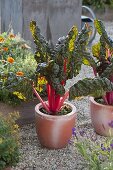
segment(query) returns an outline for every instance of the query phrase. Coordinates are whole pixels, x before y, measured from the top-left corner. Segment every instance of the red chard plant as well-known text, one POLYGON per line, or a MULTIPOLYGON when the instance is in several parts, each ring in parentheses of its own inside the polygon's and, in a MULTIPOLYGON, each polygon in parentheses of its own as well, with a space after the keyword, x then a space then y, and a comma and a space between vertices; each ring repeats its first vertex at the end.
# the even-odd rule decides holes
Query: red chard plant
POLYGON ((54 47, 49 44, 41 34, 40 31, 39 27, 37 26, 35 21, 31 21, 30 25, 30 29, 36 46, 35 57, 37 64, 36 74, 37 76, 36 80, 36 84, 33 85, 33 90, 35 94, 42 104, 42 105, 48 113, 48 114, 57 115, 60 110, 64 103, 64 102, 69 95, 69 91, 65 92, 65 87, 67 80, 77 76, 79 73, 82 64, 89 63, 89 60, 93 62, 92 64, 96 63, 95 62, 91 57, 86 47, 87 47, 88 41, 90 34, 91 28, 87 25, 84 26, 84 27, 79 34, 76 26, 72 27, 67 36, 64 36, 58 39, 58 42, 54 47), (42 81, 46 83, 46 88, 47 92, 48 102, 43 101, 38 92, 43 87, 43 83, 40 82, 42 81))
POLYGON ((90 65, 92 67, 94 74, 95 78, 87 78, 83 80, 78 81, 70 90, 70 99, 74 99, 76 97, 83 96, 87 96, 89 95, 95 97, 96 100, 101 103, 109 105, 113 105, 113 42, 106 32, 104 25, 101 20, 95 20, 94 23, 98 33, 99 33, 100 37, 100 41, 92 46, 92 50, 91 61, 89 60, 88 59, 89 63, 85 63, 86 65, 90 65))

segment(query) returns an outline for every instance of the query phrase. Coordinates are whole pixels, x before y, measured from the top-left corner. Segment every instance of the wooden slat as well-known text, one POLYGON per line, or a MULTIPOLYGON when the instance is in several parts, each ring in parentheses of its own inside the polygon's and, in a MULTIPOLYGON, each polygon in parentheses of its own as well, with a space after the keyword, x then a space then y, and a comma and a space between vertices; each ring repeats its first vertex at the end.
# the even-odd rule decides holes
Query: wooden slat
POLYGON ((1 0, 1 31, 3 32, 8 30, 8 28, 11 18, 10 19, 10 15, 11 11, 10 13, 11 10, 10 5, 10 1, 6 0, 1 0))
POLYGON ((66 35, 72 26, 76 23, 80 30, 81 18, 81 13, 82 1, 80 0, 28 0, 23 0, 23 12, 24 28, 23 26, 24 38, 32 40, 29 29, 29 21, 35 19, 40 27, 43 34, 45 36, 49 39, 53 38, 52 39, 52 41, 55 43, 60 36, 66 35), (49 35, 47 34, 48 32, 49 34, 49 35))
POLYGON ((72 25, 76 24, 79 28, 80 30, 82 4, 82 0, 0 0, 1 6, 1 28, 2 32, 8 30, 9 26, 11 23, 15 33, 16 33, 20 32, 23 37, 27 40, 32 40, 31 34, 29 30, 29 26, 30 20, 36 20, 41 29, 41 31, 45 37, 49 40, 52 40, 54 44, 60 36, 67 35, 68 32, 72 25))
POLYGON ((2 24, 1 28, 2 32, 7 31, 9 29, 9 25, 11 25, 14 30, 15 34, 16 33, 20 32, 22 35, 22 22, 23 24, 22 17, 22 0, 0 0, 1 2, 1 26, 2 24))
POLYGON ((0 34, 1 32, 1 0, 0 1, 0 34))

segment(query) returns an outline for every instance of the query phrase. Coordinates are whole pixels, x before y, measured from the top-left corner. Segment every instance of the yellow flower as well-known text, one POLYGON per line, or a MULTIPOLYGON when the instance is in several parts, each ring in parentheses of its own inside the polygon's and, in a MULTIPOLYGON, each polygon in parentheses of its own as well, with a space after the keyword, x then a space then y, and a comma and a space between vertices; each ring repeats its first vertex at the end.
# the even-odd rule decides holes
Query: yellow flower
POLYGON ((15 95, 20 99, 26 101, 26 97, 21 93, 17 91, 13 92, 14 96, 15 95))
POLYGON ((14 61, 14 59, 13 58, 9 56, 7 59, 8 62, 12 64, 14 61))
POLYGON ((45 77, 38 77, 38 84, 40 85, 47 84, 47 79, 46 81, 45 77))
POLYGON ((20 71, 15 74, 18 76, 23 76, 24 74, 24 73, 20 71))
POLYGON ((0 139, 0 144, 4 143, 3 142, 3 139, 1 137, 0 139))
POLYGON ((4 40, 4 38, 0 36, 0 42, 1 44, 4 40))

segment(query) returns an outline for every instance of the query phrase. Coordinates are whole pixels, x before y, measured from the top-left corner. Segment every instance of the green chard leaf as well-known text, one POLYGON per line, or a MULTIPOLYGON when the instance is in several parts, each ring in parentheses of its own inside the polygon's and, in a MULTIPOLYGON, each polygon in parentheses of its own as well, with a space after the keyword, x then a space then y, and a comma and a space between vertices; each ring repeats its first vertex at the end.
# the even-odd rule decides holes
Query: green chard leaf
POLYGON ((37 26, 35 21, 31 21, 30 24, 30 28, 34 41, 34 42, 36 45, 36 47, 35 58, 38 63, 41 62, 46 62, 49 60, 47 59, 52 59, 54 51, 47 41, 45 39, 40 32, 40 30, 38 26, 37 26))
POLYGON ((95 21, 94 19, 94 24, 96 28, 98 33, 101 35, 104 33, 106 34, 105 29, 105 27, 101 20, 96 19, 95 21))
POLYGON ((74 51, 70 56, 68 60, 68 64, 67 68, 68 72, 68 78, 72 78, 73 76, 77 76, 79 73, 81 69, 81 65, 83 64, 95 66, 95 62, 93 58, 89 55, 88 49, 86 47, 88 43, 89 38, 91 30, 91 27, 87 27, 87 25, 85 25, 81 31, 78 35, 78 36, 75 42, 75 49, 74 51))
POLYGON ((109 79, 111 75, 112 77, 113 73, 113 63, 112 63, 109 65, 108 66, 101 75, 101 77, 105 77, 109 79))
POLYGON ((105 93, 113 90, 113 83, 111 83, 111 81, 109 79, 105 78, 101 78, 97 77, 99 78, 93 78, 95 79, 90 78, 86 78, 82 80, 80 80, 74 85, 70 88, 69 95, 69 99, 71 100, 77 98, 75 97, 87 96, 89 95, 95 97, 95 98, 105 95, 105 93))

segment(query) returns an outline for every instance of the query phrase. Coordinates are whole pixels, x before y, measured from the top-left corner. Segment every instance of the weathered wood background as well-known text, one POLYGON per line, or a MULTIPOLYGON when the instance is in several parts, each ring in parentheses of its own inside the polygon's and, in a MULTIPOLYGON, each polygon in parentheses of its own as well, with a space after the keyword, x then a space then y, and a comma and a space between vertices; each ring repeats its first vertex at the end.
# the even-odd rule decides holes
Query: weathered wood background
POLYGON ((81 18, 81 11, 82 1, 80 0, 0 0, 0 31, 3 32, 8 30, 10 24, 14 30, 15 34, 16 33, 20 32, 23 38, 27 40, 31 40, 32 38, 29 29, 29 24, 30 20, 36 20, 39 25, 41 29, 41 31, 48 40, 50 40, 55 43, 60 36, 66 35, 72 25, 76 24, 80 30, 81 18))

